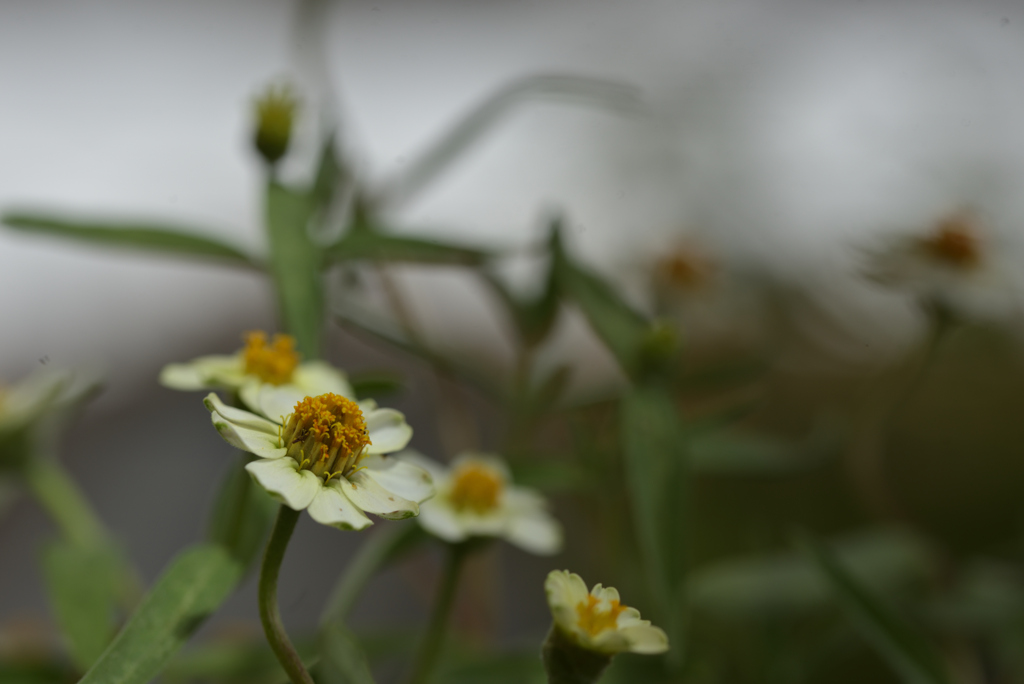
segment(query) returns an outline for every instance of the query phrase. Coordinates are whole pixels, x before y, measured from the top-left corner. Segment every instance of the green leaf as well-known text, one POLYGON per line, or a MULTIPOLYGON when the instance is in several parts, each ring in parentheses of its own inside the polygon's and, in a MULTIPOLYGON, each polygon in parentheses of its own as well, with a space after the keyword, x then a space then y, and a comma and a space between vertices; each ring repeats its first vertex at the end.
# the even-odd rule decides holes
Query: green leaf
MULTIPOLYGON (((671 396, 663 385, 643 384, 632 389, 621 402, 621 430, 627 482, 636 537, 653 598, 652 604, 664 611, 678 599, 677 589, 683 577, 685 558, 684 549, 688 541, 689 530, 686 524, 686 479, 685 446, 679 428, 679 415, 671 396)), ((666 622, 664 612, 660 617, 666 622)))
POLYGON ((403 174, 386 185, 380 194, 386 202, 393 205, 408 201, 475 144, 486 133, 519 105, 532 99, 545 99, 558 98, 582 104, 630 112, 638 111, 640 102, 637 89, 621 83, 600 79, 569 75, 548 74, 528 76, 506 85, 474 106, 431 146, 409 164, 403 174))
POLYGON ((56 621, 66 639, 72 659, 78 668, 84 672, 96 661, 113 638, 116 630, 116 606, 118 601, 121 565, 119 554, 113 548, 95 545, 87 547, 65 540, 59 540, 48 545, 43 554, 43 572, 56 621))
POLYGON ((565 251, 556 230, 553 234, 552 247, 555 268, 559 289, 577 304, 594 331, 605 344, 628 375, 633 375, 641 369, 641 356, 650 326, 644 318, 626 303, 611 286, 592 272, 574 263, 565 251))
POLYGON ((252 478, 243 467, 255 458, 243 453, 238 456, 236 465, 229 470, 216 497, 208 523, 206 538, 209 542, 222 545, 244 568, 249 568, 257 558, 276 515, 279 505, 252 478))
MULTIPOLYGON (((722 560, 697 568, 689 575, 686 598, 695 609, 716 617, 744 622, 799 616, 834 606, 834 597, 825 579, 804 554, 788 551, 779 553, 722 560)), ((930 548, 919 537, 899 528, 891 529, 882 528, 845 536, 834 542, 835 553, 842 563, 864 585, 877 592, 891 592, 927 578, 934 561, 930 548)))
POLYGON ((357 397, 361 398, 379 398, 397 393, 403 389, 404 384, 402 376, 390 371, 369 371, 350 375, 349 382, 357 397))
POLYGON ((66 663, 61 662, 39 661, 28 659, 23 662, 0 662, 0 681, 4 684, 66 684, 75 681, 75 676, 66 663))
POLYGON ((47 234, 97 244, 167 254, 210 258, 220 260, 237 266, 260 268, 259 264, 240 249, 203 235, 203 231, 182 227, 173 227, 155 223, 95 220, 67 219, 52 215, 24 212, 5 212, 1 220, 11 228, 27 232, 47 234))
POLYGON ((365 653, 351 632, 338 625, 330 625, 321 632, 321 658, 318 666, 319 680, 327 684, 375 684, 365 653))
POLYGON ((226 599, 241 577, 242 567, 221 546, 205 544, 192 547, 176 557, 145 598, 139 608, 102 656, 81 680, 80 684, 146 684, 161 672, 175 653, 212 612, 226 599))
POLYGON ((836 597, 840 605, 854 626, 907 684, 949 684, 951 681, 939 654, 933 645, 854 576, 830 548, 809 534, 803 534, 800 540, 800 547, 816 565, 836 597))
POLYGON ((842 444, 840 431, 834 421, 819 420, 801 440, 787 440, 740 429, 723 430, 703 435, 692 437, 690 442, 691 466, 694 471, 712 474, 770 476, 787 475, 820 467, 838 454, 842 444))
POLYGON ((444 243, 439 241, 384 233, 375 227, 373 231, 348 232, 335 243, 326 249, 324 257, 331 262, 359 260, 465 265, 471 266, 480 264, 490 256, 486 251, 444 243))
POLYGON ((270 245, 270 265, 277 292, 279 307, 285 327, 297 340, 300 352, 307 358, 318 358, 324 305, 320 267, 319 249, 310 241, 308 230, 316 207, 311 193, 293 191, 275 182, 270 182, 267 187, 266 206, 266 219, 270 245))

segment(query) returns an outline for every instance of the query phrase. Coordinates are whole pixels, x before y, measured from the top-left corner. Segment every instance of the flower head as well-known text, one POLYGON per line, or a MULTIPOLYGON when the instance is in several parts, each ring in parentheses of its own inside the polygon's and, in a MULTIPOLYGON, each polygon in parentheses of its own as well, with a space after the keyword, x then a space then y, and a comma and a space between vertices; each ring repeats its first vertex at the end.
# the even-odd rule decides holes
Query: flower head
POLYGON ((273 164, 283 157, 289 147, 294 119, 298 104, 290 87, 285 85, 277 87, 271 85, 256 102, 257 125, 254 143, 257 149, 268 163, 273 164))
POLYGON ((883 286, 908 292, 928 306, 937 306, 963 315, 988 317, 1005 315, 1018 306, 1014 292, 1013 269, 1003 262, 1004 256, 983 235, 976 216, 967 212, 960 212, 941 218, 927 234, 894 237, 868 253, 867 277, 883 286))
POLYGON ((410 451, 399 455, 403 460, 418 465, 431 473, 438 494, 422 507, 419 523, 429 532, 446 541, 456 543, 475 537, 500 537, 529 552, 542 555, 557 553, 562 547, 561 525, 548 513, 545 500, 535 491, 513 485, 507 465, 498 456, 467 452, 457 457, 450 469, 410 451))
POLYGON ((263 331, 246 332, 244 347, 232 355, 215 355, 200 357, 190 362, 165 366, 160 375, 161 384, 177 390, 221 389, 239 392, 242 401, 251 408, 255 408, 256 397, 265 384, 277 387, 292 386, 301 396, 314 396, 327 393, 333 393, 349 397, 355 396, 345 375, 326 362, 318 361, 301 362, 301 357, 295 349, 295 339, 288 335, 276 334, 270 339, 263 331))
POLYGON ((597 583, 589 593, 581 577, 573 572, 555 570, 550 573, 545 582, 545 589, 556 627, 571 642, 583 649, 611 656, 624 651, 643 654, 655 654, 665 652, 668 648, 668 639, 664 631, 641 619, 639 611, 622 604, 617 590, 611 587, 605 588, 597 583))
POLYGON ((213 392, 204 399, 215 427, 226 441, 259 457, 245 467, 255 480, 275 498, 295 510, 307 509, 316 521, 343 529, 361 529, 371 524, 365 513, 371 513, 387 519, 402 519, 419 514, 419 504, 434 494, 430 474, 415 465, 384 455, 405 448, 412 433, 402 414, 392 409, 380 409, 371 399, 358 403, 334 392, 305 397, 292 386, 263 384, 251 397, 256 413, 227 406, 213 392))

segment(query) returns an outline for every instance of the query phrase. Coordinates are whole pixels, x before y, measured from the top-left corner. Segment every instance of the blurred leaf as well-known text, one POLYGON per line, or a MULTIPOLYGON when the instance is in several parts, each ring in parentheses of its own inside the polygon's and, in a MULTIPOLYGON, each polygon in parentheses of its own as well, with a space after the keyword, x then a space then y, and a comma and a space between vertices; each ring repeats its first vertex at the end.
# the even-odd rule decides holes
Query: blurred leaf
POLYGON ((456 159, 470 149, 489 130, 517 106, 531 99, 556 97, 600 107, 636 112, 639 108, 638 91, 633 87, 615 82, 587 77, 551 74, 525 77, 503 87, 472 108, 422 154, 417 157, 398 178, 386 184, 381 195, 386 203, 393 205, 408 201, 448 167, 456 159))
POLYGON ((113 548, 96 545, 87 547, 65 540, 59 540, 48 545, 42 556, 43 572, 51 605, 58 625, 67 642, 71 656, 77 667, 84 672, 96 661, 113 638, 116 631, 116 613, 121 575, 120 557, 113 548))
MULTIPOLYGON (((694 570, 689 578, 687 599, 695 608, 722 617, 745 621, 805 613, 832 605, 833 595, 824 577, 802 553, 786 552, 775 554, 720 561, 694 570)), ((836 555, 858 580, 875 591, 889 592, 927 578, 934 561, 930 548, 919 537, 901 529, 876 529, 841 538, 833 544, 836 555)))
POLYGON ((654 604, 662 610, 661 622, 665 624, 678 596, 677 589, 684 574, 684 550, 688 542, 689 529, 686 524, 685 501, 687 497, 684 443, 679 428, 679 416, 671 396, 662 385, 644 384, 633 388, 621 402, 621 428, 627 483, 635 532, 654 604))
POLYGON ((239 249, 203 235, 203 231, 157 224, 113 221, 94 221, 67 219, 45 214, 22 212, 8 212, 2 215, 2 221, 10 227, 20 231, 48 234, 87 242, 168 254, 213 258, 239 266, 260 268, 259 264, 239 249))
POLYGON ((695 471, 708 474, 765 476, 786 475, 819 467, 838 454, 842 444, 842 437, 835 421, 819 420, 802 440, 792 441, 755 433, 749 430, 729 429, 692 437, 690 442, 691 466, 695 471))
POLYGON ((489 255, 481 250, 446 244, 440 241, 382 233, 377 228, 372 232, 348 232, 335 243, 326 249, 325 256, 330 262, 357 260, 371 260, 376 261, 466 265, 470 266, 482 263, 489 255))
POLYGON ((549 493, 574 492, 592 490, 595 486, 593 478, 588 470, 576 464, 564 461, 509 459, 514 482, 518 485, 535 488, 549 493))
POLYGON ((267 187, 266 219, 270 245, 270 265, 277 292, 280 311, 287 331, 296 337, 299 349, 306 358, 318 358, 323 310, 323 302, 319 250, 310 240, 308 230, 315 207, 311 193, 293 191, 275 182, 270 182, 267 187))
POLYGON ((339 186, 347 177, 346 171, 339 159, 335 149, 335 136, 330 134, 323 144, 312 191, 314 204, 322 211, 326 211, 332 202, 339 186))
POLYGON ((968 566, 948 593, 933 600, 928 604, 926 612, 932 623, 940 627, 960 634, 967 633, 978 635, 994 634, 1024 627, 1024 579, 1017 568, 989 561, 979 561, 968 566))
POLYGON ((801 537, 801 547, 817 566, 849 619, 861 634, 908 684, 947 684, 951 682, 940 656, 935 647, 905 621, 846 569, 842 561, 824 544, 808 533, 801 537))
POLYGON ((252 478, 243 466, 254 459, 249 454, 240 453, 224 479, 216 496, 208 522, 206 537, 207 541, 223 546, 243 568, 249 568, 258 557, 275 517, 279 506, 252 478))
MULTIPOLYGON (((162 675, 162 681, 169 682, 215 681, 219 684, 279 684, 287 680, 287 676, 269 646, 262 636, 250 641, 219 643, 207 643, 183 652, 172 661, 162 675)), ((304 663, 315 661, 318 651, 313 640, 306 638, 296 638, 295 647, 304 663)))
POLYGON ((409 522, 383 525, 367 535, 355 557, 350 563, 332 591, 321 616, 321 625, 343 624, 370 579, 384 567, 400 558, 428 538, 417 523, 409 522))
POLYGON ((181 553, 173 561, 145 598, 137 611, 97 662, 86 674, 79 684, 146 684, 162 671, 174 654, 203 622, 228 596, 241 576, 242 568, 222 547, 214 545, 197 545, 181 553))
POLYGON ((76 680, 75 674, 69 670, 64 663, 45 661, 39 662, 27 661, 25 662, 0 662, 0 681, 4 684, 70 684, 76 680))
POLYGON ((575 264, 566 253, 556 230, 553 234, 552 246, 555 270, 559 289, 577 304, 595 332, 616 358, 627 375, 632 375, 640 370, 641 355, 649 326, 643 317, 624 302, 611 286, 588 270, 575 264))
POLYGON ((358 398, 379 398, 397 393, 403 389, 404 383, 401 375, 391 371, 370 371, 350 375, 349 382, 358 398))
POLYGON ((347 630, 333 623, 321 631, 321 658, 318 669, 319 673, 318 681, 328 684, 375 684, 365 653, 353 635, 347 630))

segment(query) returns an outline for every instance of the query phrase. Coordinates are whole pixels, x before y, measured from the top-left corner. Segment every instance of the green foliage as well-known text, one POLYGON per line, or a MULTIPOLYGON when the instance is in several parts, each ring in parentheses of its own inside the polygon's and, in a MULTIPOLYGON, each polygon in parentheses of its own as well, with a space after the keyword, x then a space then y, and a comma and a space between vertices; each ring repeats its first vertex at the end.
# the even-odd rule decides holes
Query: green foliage
POLYGON ((331 263, 359 260, 366 260, 384 262, 406 262, 432 264, 479 265, 490 256, 485 251, 449 244, 436 240, 393 235, 380 232, 376 227, 372 232, 368 231, 349 232, 325 250, 324 256, 331 263))
POLYGON ((3 214, 2 220, 8 227, 27 232, 51 235, 93 244, 133 249, 162 254, 213 259, 232 265, 256 269, 258 265, 253 259, 238 248, 206 236, 203 230, 145 222, 128 222, 117 220, 99 220, 64 218, 55 215, 22 211, 11 211, 3 214))
POLYGON ((196 545, 179 554, 153 586, 134 615, 82 680, 81 684, 145 684, 159 674, 176 652, 203 622, 222 602, 234 588, 241 575, 242 568, 222 547, 215 545, 196 545))
POLYGON ((349 631, 338 625, 330 625, 321 631, 320 647, 321 657, 318 669, 320 681, 326 684, 375 684, 366 656, 356 639, 349 631))
POLYGON ((879 597, 861 583, 824 543, 809 534, 801 536, 801 547, 813 561, 826 580, 846 615, 859 632, 886 660, 907 684, 950 684, 951 680, 935 647, 879 597))

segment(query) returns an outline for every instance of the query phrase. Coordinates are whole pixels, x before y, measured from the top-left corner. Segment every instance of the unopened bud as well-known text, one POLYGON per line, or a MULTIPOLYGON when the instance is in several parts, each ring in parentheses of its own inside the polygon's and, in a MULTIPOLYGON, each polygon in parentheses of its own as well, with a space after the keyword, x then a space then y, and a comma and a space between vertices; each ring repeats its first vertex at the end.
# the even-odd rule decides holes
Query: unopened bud
POLYGON ((286 154, 289 145, 294 117, 298 104, 289 85, 271 85, 256 102, 257 122, 255 145, 260 154, 272 166, 286 154))

